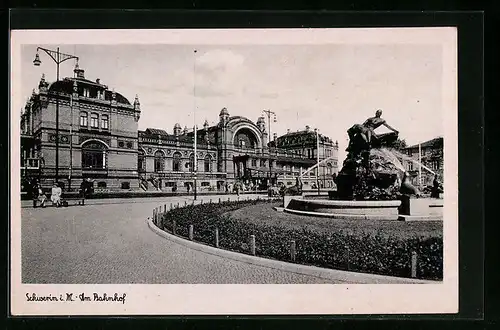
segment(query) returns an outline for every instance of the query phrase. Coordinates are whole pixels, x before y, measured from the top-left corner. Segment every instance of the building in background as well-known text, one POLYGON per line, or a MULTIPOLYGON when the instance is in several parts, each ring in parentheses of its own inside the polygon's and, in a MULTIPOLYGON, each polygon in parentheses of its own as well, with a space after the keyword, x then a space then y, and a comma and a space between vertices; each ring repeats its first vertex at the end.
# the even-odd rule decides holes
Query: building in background
MULTIPOLYGON (((255 123, 243 116, 231 116, 225 107, 220 111, 218 125, 210 126, 206 120, 202 128, 197 131, 197 170, 198 189, 217 190, 225 189, 226 184, 234 184, 237 180, 254 187, 265 187, 272 183, 278 183, 290 186, 295 184, 295 178, 308 168, 316 164, 316 134, 307 127, 304 131, 287 134, 269 141, 264 117, 259 117, 255 123)), ((181 125, 176 123, 171 134, 161 129, 149 128, 144 131, 139 131, 139 149, 138 168, 143 180, 154 182, 154 186, 163 190, 171 188, 182 189, 193 188, 194 150, 194 132, 185 128, 181 130, 181 125)), ((331 156, 332 160, 322 165, 320 171, 320 187, 333 187, 333 173, 338 173, 337 162, 338 143, 320 134, 320 161, 331 156)), ((317 181, 314 172, 303 179, 305 189, 310 188, 317 181)))
MULTIPOLYGON (((106 190, 139 190, 184 191, 194 188, 194 130, 175 124, 171 133, 159 128, 137 129, 141 111, 138 96, 132 104, 126 97, 102 84, 99 79, 92 81, 85 78, 84 71, 77 66, 74 71, 75 76, 49 84, 42 75, 38 88, 28 100, 21 118, 21 174, 24 179, 36 177, 44 187, 50 187, 55 181, 56 148, 55 139, 56 100, 59 102, 59 172, 58 180, 66 189, 77 190, 82 179, 92 179, 95 189, 106 190)), ((321 165, 318 180, 314 171, 303 178, 304 189, 312 188, 319 182, 320 187, 333 188, 333 175, 338 172, 337 158, 338 144, 325 136, 319 135, 319 151, 317 148, 316 133, 307 126, 303 131, 291 132, 271 140, 267 131, 264 117, 259 117, 256 122, 241 116, 230 116, 228 109, 224 108, 220 111, 217 125, 210 126, 207 120, 197 131, 197 190, 223 190, 238 181, 244 183, 247 187, 264 188, 271 184, 294 185, 296 176, 317 163, 317 151, 321 160, 331 158, 321 165)))
POLYGON ((77 65, 74 70, 74 77, 48 83, 42 75, 38 88, 38 93, 34 92, 27 102, 21 117, 21 178, 37 177, 42 185, 50 187, 56 180, 56 136, 59 135, 59 161, 57 181, 66 189, 78 188, 82 179, 87 178, 96 181, 96 188, 107 189, 133 189, 139 187, 137 177, 137 133, 140 114, 140 105, 137 97, 132 105, 124 96, 102 84, 98 78, 95 82, 84 78, 84 70, 77 65), (59 108, 59 131, 56 135, 56 102, 59 108))
POLYGON ((403 149, 403 153, 409 157, 405 159, 403 164, 410 176, 412 182, 415 186, 419 186, 419 180, 422 187, 431 186, 434 178, 433 172, 438 174, 438 179, 441 183, 443 179, 443 166, 444 162, 443 143, 444 142, 443 137, 439 137, 420 143, 420 148, 418 144, 410 146, 403 149), (422 165, 419 171, 419 161, 422 165))

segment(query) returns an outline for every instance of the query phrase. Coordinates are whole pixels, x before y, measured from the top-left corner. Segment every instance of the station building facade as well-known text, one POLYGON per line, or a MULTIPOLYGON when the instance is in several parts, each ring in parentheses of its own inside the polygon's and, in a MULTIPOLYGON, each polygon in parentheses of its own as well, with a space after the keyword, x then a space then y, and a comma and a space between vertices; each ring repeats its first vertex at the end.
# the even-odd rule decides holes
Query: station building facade
POLYGON ((222 190, 238 181, 253 187, 265 187, 272 184, 294 185, 296 177, 316 163, 318 150, 321 163, 318 177, 314 170, 303 177, 304 188, 323 187, 333 187, 333 174, 338 172, 338 143, 325 136, 316 133, 308 127, 301 131, 289 132, 279 137, 274 133, 272 140, 266 129, 265 117, 259 117, 256 122, 241 116, 231 116, 225 107, 220 111, 217 125, 210 126, 207 121, 197 129, 196 158, 194 154, 194 130, 175 124, 171 133, 159 128, 138 129, 141 112, 140 102, 137 96, 133 102, 100 82, 86 79, 83 70, 76 66, 74 76, 49 84, 42 75, 38 88, 28 100, 21 116, 21 174, 23 178, 36 177, 43 186, 50 186, 57 181, 67 189, 76 190, 83 179, 92 179, 95 189, 108 190, 152 190, 171 191, 193 189, 195 181, 198 190, 222 190), (56 111, 59 107, 59 159, 58 174, 56 179, 56 111), (319 137, 319 150, 317 146, 317 137, 319 137))

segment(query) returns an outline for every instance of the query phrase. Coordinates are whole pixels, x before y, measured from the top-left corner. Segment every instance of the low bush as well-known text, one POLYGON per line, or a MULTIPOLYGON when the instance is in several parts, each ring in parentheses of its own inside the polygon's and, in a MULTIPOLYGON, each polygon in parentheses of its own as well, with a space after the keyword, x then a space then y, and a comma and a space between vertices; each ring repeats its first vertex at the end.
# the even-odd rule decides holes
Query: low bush
POLYGON ((194 225, 194 240, 213 246, 215 242, 215 228, 219 229, 219 248, 245 253, 250 253, 249 239, 251 235, 255 235, 256 246, 255 250, 256 255, 279 260, 290 261, 290 243, 293 239, 296 243, 296 258, 294 262, 321 267, 403 277, 411 277, 411 252, 416 252, 418 256, 417 267, 417 278, 428 279, 442 279, 443 248, 442 243, 442 237, 423 237, 402 238, 393 236, 369 235, 356 235, 339 231, 328 233, 321 233, 304 228, 300 229, 288 228, 284 226, 249 223, 236 220, 230 217, 227 213, 243 207, 260 203, 269 203, 264 200, 251 200, 195 205, 189 205, 185 207, 173 209, 164 214, 161 220, 165 230, 172 232, 173 221, 176 221, 176 234, 187 238, 189 225, 194 225))

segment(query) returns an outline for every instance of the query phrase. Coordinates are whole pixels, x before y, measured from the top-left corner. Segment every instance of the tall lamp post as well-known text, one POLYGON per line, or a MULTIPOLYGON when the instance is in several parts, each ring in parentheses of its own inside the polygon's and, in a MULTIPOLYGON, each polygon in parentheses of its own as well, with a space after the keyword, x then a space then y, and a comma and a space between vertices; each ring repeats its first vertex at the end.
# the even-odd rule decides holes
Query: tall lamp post
MULTIPOLYGON (((268 109, 267 110, 263 110, 263 112, 267 115, 268 121, 268 131, 269 141, 270 143, 271 137, 271 115, 273 115, 274 120, 275 124, 277 121, 276 117, 276 113, 268 109)), ((268 149, 269 161, 268 159, 269 165, 269 186, 271 186, 272 174, 272 164, 271 153, 269 145, 269 143, 268 144, 268 149)))
MULTIPOLYGON (((59 81, 59 65, 63 62, 70 59, 76 59, 78 62, 78 57, 70 54, 61 53, 58 46, 56 51, 40 47, 37 47, 37 52, 33 64, 36 66, 40 66, 41 62, 39 55, 39 50, 41 50, 48 54, 51 59, 55 62, 57 67, 56 77, 56 82, 59 81)), ((59 178, 59 98, 60 97, 56 96, 56 153, 55 157, 56 161, 55 168, 55 181, 57 182, 59 178)))
POLYGON ((319 166, 320 161, 319 158, 319 149, 320 151, 319 145, 320 147, 319 138, 319 129, 316 128, 315 130, 316 136, 316 150, 317 166, 316 173, 317 173, 316 177, 317 185, 318 195, 320 195, 319 176, 320 175, 319 166))
POLYGON ((194 200, 198 199, 197 198, 197 167, 198 169, 197 162, 197 136, 196 113, 196 56, 197 50, 195 49, 193 53, 193 99, 194 107, 193 105, 194 123, 194 162, 193 166, 194 178, 194 200))

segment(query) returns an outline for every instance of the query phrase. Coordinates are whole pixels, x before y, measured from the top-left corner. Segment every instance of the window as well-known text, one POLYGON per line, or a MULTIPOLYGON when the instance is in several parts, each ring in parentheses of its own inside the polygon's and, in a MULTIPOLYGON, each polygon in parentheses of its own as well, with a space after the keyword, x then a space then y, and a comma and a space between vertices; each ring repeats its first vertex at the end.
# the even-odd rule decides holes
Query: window
POLYGON ((204 187, 210 186, 210 182, 201 182, 201 186, 204 187))
POLYGON ((97 93, 97 98, 101 100, 104 100, 104 91, 98 90, 97 93))
POLYGON ((80 126, 85 127, 89 126, 88 125, 88 116, 87 112, 81 112, 80 115, 80 126))
POLYGON ((207 172, 212 172, 212 160, 210 156, 208 155, 207 155, 204 160, 204 171, 207 172))
POLYGON ((195 165, 194 154, 191 154, 189 160, 189 164, 188 166, 190 171, 193 172, 195 169, 195 165))
POLYGON ((177 172, 181 170, 181 165, 180 167, 181 161, 181 154, 177 152, 173 154, 173 171, 177 171, 177 172))
POLYGON ((256 159, 252 159, 251 162, 251 166, 252 166, 256 167, 257 165, 257 160, 256 159))
POLYGON ((264 160, 260 160, 260 165, 261 167, 265 167, 266 165, 266 161, 264 160))
POLYGON ((108 115, 102 115, 101 118, 101 128, 104 129, 108 129, 109 127, 109 120, 108 115))
POLYGON ((138 171, 141 172, 145 172, 146 170, 145 166, 146 164, 145 159, 145 155, 144 151, 140 150, 138 154, 138 171))
POLYGON ((107 187, 107 183, 103 181, 99 182, 98 181, 97 187, 100 188, 105 188, 107 187))
POLYGON ((162 151, 158 150, 157 150, 154 155, 154 172, 159 172, 164 171, 164 155, 162 151))
POLYGON ((83 96, 86 97, 90 97, 90 90, 88 88, 84 88, 83 91, 83 96))
POLYGON ((107 165, 107 150, 106 146, 102 143, 98 141, 91 141, 84 144, 82 148, 82 168, 93 169, 105 169, 107 165))
POLYGON ((432 160, 432 169, 434 170, 438 170, 439 168, 440 162, 438 160, 434 160, 433 162, 432 160))
POLYGON ((165 185, 165 187, 172 187, 176 186, 176 182, 166 182, 165 185))
POLYGON ((413 170, 413 164, 414 163, 410 162, 408 164, 408 170, 411 171, 413 170))
POLYGON ((245 146, 245 141, 244 140, 240 140, 239 143, 240 148, 244 148, 245 146))
POLYGON ((331 175, 332 173, 332 167, 329 163, 327 166, 327 175, 331 175))
POLYGON ((311 149, 307 149, 307 157, 310 158, 311 158, 311 149))
POLYGON ((293 184, 292 182, 287 182, 287 186, 288 184, 289 186, 293 184))
POLYGON ((98 114, 96 113, 92 113, 91 116, 90 122, 90 126, 93 128, 97 128, 99 127, 98 124, 98 114))
POLYGON ((122 182, 121 185, 121 189, 130 189, 130 182, 122 182))

